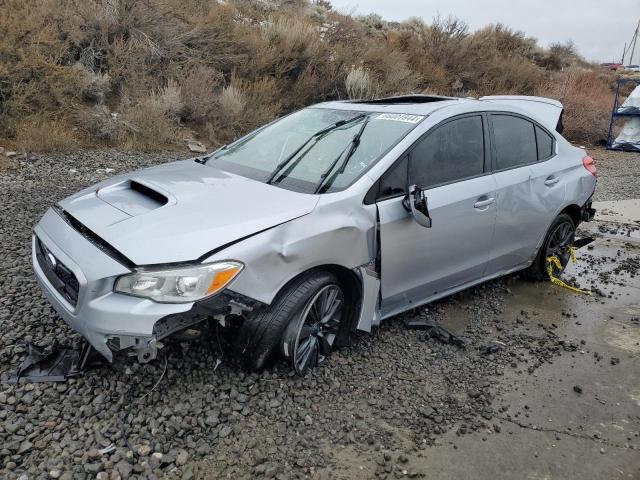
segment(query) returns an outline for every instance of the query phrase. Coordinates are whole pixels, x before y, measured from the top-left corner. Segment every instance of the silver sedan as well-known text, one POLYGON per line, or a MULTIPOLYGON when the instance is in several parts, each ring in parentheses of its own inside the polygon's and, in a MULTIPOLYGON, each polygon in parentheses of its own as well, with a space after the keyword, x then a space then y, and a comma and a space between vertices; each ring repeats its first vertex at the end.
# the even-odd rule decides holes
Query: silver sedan
POLYGON ((357 330, 368 332, 387 318, 485 281, 519 270, 536 279, 547 279, 546 258, 554 254, 566 265, 577 224, 592 217, 591 198, 597 183, 594 161, 560 135, 562 104, 539 97, 485 97, 478 100, 418 95, 368 101, 323 103, 289 114, 206 156, 165 164, 109 179, 58 202, 39 221, 33 236, 33 266, 43 290, 60 316, 110 361, 114 352, 126 350, 142 363, 154 359, 165 338, 184 330, 217 321, 229 335, 246 367, 259 370, 281 355, 301 374, 325 361, 335 347, 346 344, 350 334, 357 330))

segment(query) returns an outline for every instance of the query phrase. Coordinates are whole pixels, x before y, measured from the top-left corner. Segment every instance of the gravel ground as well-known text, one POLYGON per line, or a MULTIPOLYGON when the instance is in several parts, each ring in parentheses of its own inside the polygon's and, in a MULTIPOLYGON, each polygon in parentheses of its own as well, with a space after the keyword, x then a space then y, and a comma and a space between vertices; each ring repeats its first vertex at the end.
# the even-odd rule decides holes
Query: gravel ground
MULTIPOLYGON (((465 349, 422 338, 421 332, 404 330, 400 322, 388 322, 372 335, 355 337, 352 346, 338 351, 327 365, 300 380, 281 364, 260 374, 246 374, 208 337, 186 344, 170 344, 156 362, 141 366, 125 358, 63 384, 0 385, 0 476, 8 478, 254 478, 313 478, 340 477, 340 448, 350 448, 377 462, 376 476, 383 478, 404 475, 423 478, 425 473, 404 469, 407 456, 426 448, 453 428, 459 436, 476 431, 500 432, 499 420, 508 409, 496 399, 518 381, 518 375, 535 375, 537 368, 579 348, 579 344, 556 335, 554 325, 536 325, 534 312, 523 310, 506 324, 496 322, 514 278, 489 283, 404 315, 410 317, 450 318, 460 311, 475 318, 472 324, 460 326, 469 343, 465 349), (484 354, 482 348, 498 340, 502 344, 496 353, 484 354), (110 454, 98 451, 112 444, 116 447, 110 454)), ((40 293, 30 268, 30 239, 32 227, 46 208, 61 198, 106 177, 173 158, 169 155, 142 155, 109 151, 57 156, 39 156, 18 160, 9 171, 0 171, 1 210, 0 237, 0 374, 12 373, 23 360, 25 342, 71 344, 78 338, 56 315, 40 293)), ((638 158, 598 151, 595 155, 600 172, 628 172, 601 180, 602 200, 637 194, 638 158)))
POLYGON ((598 173, 598 184, 594 200, 599 201, 607 201, 634 198, 640 198, 640 153, 636 153, 616 151, 610 151, 603 148, 588 148, 588 152, 595 160, 598 173))

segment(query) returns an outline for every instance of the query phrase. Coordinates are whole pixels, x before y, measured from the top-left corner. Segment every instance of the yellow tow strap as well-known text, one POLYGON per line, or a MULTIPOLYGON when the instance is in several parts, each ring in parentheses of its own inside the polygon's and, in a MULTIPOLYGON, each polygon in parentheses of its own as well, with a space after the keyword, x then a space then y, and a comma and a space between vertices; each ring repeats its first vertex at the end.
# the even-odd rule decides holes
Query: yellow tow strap
MULTIPOLYGON (((592 292, 590 290, 582 289, 572 286, 566 283, 562 280, 554 276, 554 266, 560 271, 562 271, 562 265, 560 260, 557 255, 553 255, 546 258, 547 266, 547 272, 551 282, 555 285, 562 287, 575 292, 587 295, 592 295, 592 292)), ((569 246, 569 254, 572 261, 574 264, 576 261, 575 250, 573 246, 569 246)))

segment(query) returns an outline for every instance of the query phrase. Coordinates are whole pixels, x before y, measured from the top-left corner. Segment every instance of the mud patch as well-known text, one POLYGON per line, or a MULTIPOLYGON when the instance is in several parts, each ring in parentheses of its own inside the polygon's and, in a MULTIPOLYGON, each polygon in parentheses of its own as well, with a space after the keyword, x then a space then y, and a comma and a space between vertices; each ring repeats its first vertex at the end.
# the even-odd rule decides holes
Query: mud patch
POLYGON ((605 341, 610 345, 616 348, 627 351, 633 354, 640 353, 640 327, 635 327, 616 321, 610 320, 605 328, 604 337, 605 341))

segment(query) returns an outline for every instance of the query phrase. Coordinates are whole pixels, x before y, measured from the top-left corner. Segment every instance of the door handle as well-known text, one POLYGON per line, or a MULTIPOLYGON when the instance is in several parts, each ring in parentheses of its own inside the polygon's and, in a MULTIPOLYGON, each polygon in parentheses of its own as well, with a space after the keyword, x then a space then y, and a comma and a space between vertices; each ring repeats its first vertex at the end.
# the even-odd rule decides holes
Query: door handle
POLYGON ((552 186, 558 183, 560 179, 559 177, 551 176, 546 179, 544 183, 547 186, 552 186))
POLYGON ((494 203, 495 199, 492 197, 486 199, 477 201, 478 202, 474 203, 474 208, 479 209, 481 209, 488 206, 493 203, 494 203))

